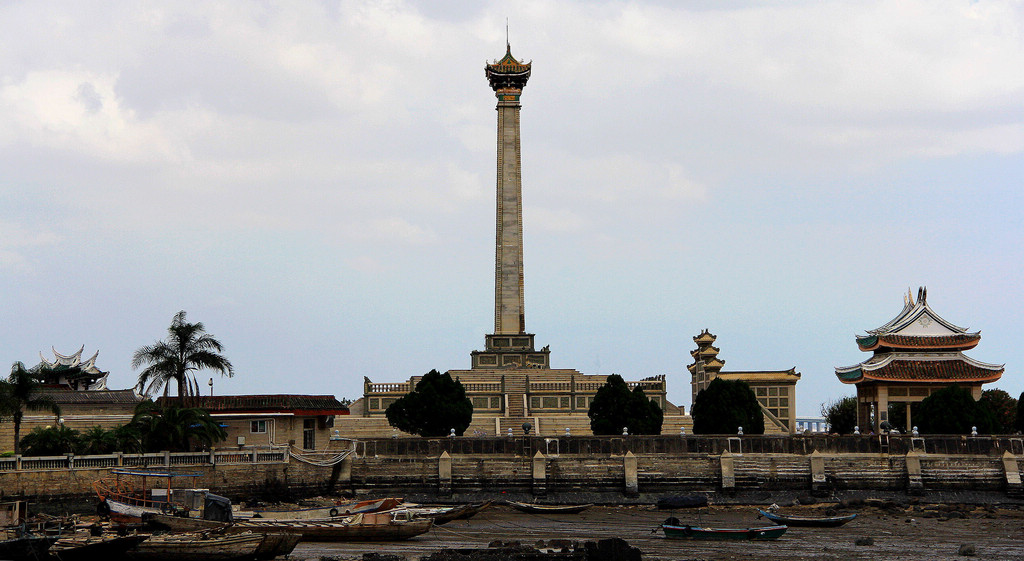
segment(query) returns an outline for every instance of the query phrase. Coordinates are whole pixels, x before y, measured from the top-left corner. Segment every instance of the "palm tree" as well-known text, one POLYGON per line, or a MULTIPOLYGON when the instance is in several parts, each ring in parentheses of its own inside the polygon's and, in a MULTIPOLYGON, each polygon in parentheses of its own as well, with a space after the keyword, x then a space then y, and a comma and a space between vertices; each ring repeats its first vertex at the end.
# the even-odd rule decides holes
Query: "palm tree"
POLYGON ((151 452, 167 450, 172 451, 192 451, 194 444, 208 447, 225 439, 227 434, 223 427, 203 408, 185 408, 174 405, 164 408, 148 400, 138 404, 132 420, 129 424, 139 436, 144 449, 151 452))
POLYGON ((148 365, 139 375, 137 388, 147 395, 162 388, 166 397, 172 380, 177 383, 178 397, 199 396, 200 391, 193 372, 204 369, 212 369, 230 377, 234 374, 230 361, 220 354, 222 347, 221 343, 211 335, 206 333, 202 322, 188 323, 185 318, 187 312, 179 311, 174 317, 168 331, 168 339, 139 348, 133 355, 132 368, 148 365))
POLYGON ((14 443, 14 455, 20 454, 20 436, 21 424, 26 410, 51 410, 55 416, 59 416, 61 412, 60 408, 51 396, 45 395, 41 392, 42 385, 24 365, 21 361, 14 363, 10 374, 6 380, 0 381, 0 417, 9 417, 13 420, 14 443))

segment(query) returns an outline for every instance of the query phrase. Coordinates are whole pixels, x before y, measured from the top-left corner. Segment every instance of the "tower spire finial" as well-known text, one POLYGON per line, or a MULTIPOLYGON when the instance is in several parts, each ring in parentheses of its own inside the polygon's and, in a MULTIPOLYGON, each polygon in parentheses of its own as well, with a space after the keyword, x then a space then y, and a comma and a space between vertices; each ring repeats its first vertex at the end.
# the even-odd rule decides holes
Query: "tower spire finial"
POLYGON ((506 18, 506 39, 507 53, 510 53, 509 29, 508 18, 506 18))

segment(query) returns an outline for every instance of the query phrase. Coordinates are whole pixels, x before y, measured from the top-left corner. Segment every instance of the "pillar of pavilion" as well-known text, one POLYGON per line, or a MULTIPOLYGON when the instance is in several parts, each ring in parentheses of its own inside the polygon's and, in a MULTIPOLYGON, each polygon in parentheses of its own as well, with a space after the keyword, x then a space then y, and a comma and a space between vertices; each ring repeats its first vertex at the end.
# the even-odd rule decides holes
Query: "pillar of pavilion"
POLYGON ((962 354, 980 343, 980 332, 970 332, 941 318, 928 306, 926 288, 920 287, 916 302, 908 289, 903 310, 891 321, 856 338, 860 350, 874 353, 865 361, 849 367, 836 367, 835 372, 841 382, 856 385, 858 408, 857 418, 861 431, 873 430, 880 431, 883 422, 909 430, 913 428, 913 406, 936 391, 954 383, 970 390, 975 400, 981 398, 982 384, 997 381, 1004 371, 1004 366, 981 362, 962 354), (904 404, 903 419, 889 419, 892 404, 904 404))

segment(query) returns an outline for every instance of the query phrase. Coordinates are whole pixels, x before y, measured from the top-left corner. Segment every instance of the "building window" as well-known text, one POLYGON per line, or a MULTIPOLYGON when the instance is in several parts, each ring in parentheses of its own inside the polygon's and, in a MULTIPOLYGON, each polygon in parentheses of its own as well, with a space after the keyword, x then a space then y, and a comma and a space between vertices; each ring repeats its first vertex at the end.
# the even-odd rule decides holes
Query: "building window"
POLYGON ((760 387, 756 388, 756 396, 760 397, 768 395, 767 394, 767 388, 763 387, 760 387))
POLYGON ((258 433, 262 434, 267 432, 267 420, 252 420, 250 426, 250 433, 258 433))
POLYGON ((579 409, 584 409, 588 407, 587 404, 587 398, 582 396, 578 396, 576 399, 576 408, 579 409))
POLYGON ((786 387, 779 387, 778 390, 778 395, 781 396, 787 396, 789 395, 788 388, 786 387))
POLYGON ((370 401, 370 409, 373 410, 379 410, 380 408, 380 402, 379 398, 371 398, 370 401))
POLYGON ((540 409, 541 405, 540 398, 535 396, 530 398, 530 408, 533 409, 540 409))
POLYGON ((474 409, 484 409, 488 408, 489 404, 489 397, 471 397, 472 404, 474 409))
POLYGON ((570 408, 570 399, 567 395, 566 397, 561 397, 559 407, 562 408, 566 409, 570 408))
POLYGON ((777 396, 779 388, 777 387, 771 387, 769 388, 768 389, 768 395, 771 396, 777 396))
POLYGON ((542 408, 547 409, 554 409, 558 407, 558 397, 542 397, 542 408))
POLYGON ((490 408, 493 409, 499 409, 501 406, 501 398, 499 397, 491 397, 490 400, 490 408))
POLYGON ((316 421, 315 419, 303 419, 303 448, 309 450, 315 449, 316 445, 315 443, 316 421))

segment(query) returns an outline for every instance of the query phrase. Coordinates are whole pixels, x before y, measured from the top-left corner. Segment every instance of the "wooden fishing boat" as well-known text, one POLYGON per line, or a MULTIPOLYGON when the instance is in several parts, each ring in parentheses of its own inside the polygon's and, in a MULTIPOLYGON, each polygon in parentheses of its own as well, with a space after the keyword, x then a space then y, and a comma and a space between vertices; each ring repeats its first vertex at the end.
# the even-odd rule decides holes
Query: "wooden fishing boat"
POLYGON ((773 522, 790 526, 827 527, 839 527, 856 518, 857 514, 851 514, 842 516, 822 517, 812 517, 790 516, 758 509, 759 517, 764 517, 773 522))
POLYGON ((370 500, 341 502, 329 506, 294 509, 268 509, 254 510, 253 518, 280 519, 287 519, 291 520, 302 519, 312 520, 317 519, 329 519, 341 516, 348 516, 353 514, 375 512, 395 509, 403 502, 403 498, 384 498, 370 500))
POLYGON ((268 560, 281 556, 288 556, 302 539, 302 535, 279 532, 272 532, 263 534, 264 538, 260 545, 255 552, 255 558, 257 561, 268 560))
POLYGON ((141 524, 143 513, 162 513, 169 514, 187 512, 191 509, 185 504, 172 502, 172 479, 182 477, 200 477, 199 473, 177 473, 140 470, 113 469, 110 476, 96 481, 93 486, 100 500, 97 511, 101 516, 109 516, 111 521, 120 524, 141 524), (163 481, 159 488, 149 488, 152 480, 163 481))
POLYGON ((783 525, 747 528, 714 528, 672 524, 666 523, 661 525, 666 538, 675 539, 706 540, 772 540, 777 539, 785 533, 788 527, 783 525))
POLYGON ((142 514, 143 523, 148 529, 157 531, 184 532, 195 532, 216 530, 220 530, 226 528, 232 524, 226 522, 187 517, 167 515, 160 513, 147 513, 142 514))
POLYGON ((426 517, 434 519, 434 525, 442 525, 454 520, 462 520, 471 518, 480 512, 490 507, 494 501, 487 501, 482 503, 472 503, 461 505, 433 514, 426 515, 426 517))
POLYGON ((94 561, 100 559, 119 559, 128 551, 147 539, 149 535, 135 535, 123 536, 111 535, 109 536, 98 536, 66 537, 58 539, 49 550, 50 557, 62 561, 94 561))
POLYGON ((254 559, 257 552, 264 540, 264 534, 248 532, 228 535, 217 535, 209 533, 198 533, 153 535, 125 553, 126 557, 134 561, 179 561, 185 559, 192 561, 237 561, 254 559))
POLYGON ((236 522, 225 529, 227 533, 235 532, 288 533, 300 535, 303 541, 396 541, 406 539, 426 533, 433 526, 433 520, 428 518, 416 518, 404 511, 390 511, 392 512, 363 513, 340 519, 327 521, 315 520, 252 519, 245 521, 236 522))
POLYGON ((507 501, 507 504, 520 511, 535 514, 575 514, 583 511, 593 506, 593 504, 569 505, 545 505, 533 503, 523 503, 512 501, 507 501))
POLYGON ((0 538, 0 559, 15 561, 35 561, 47 558, 47 552, 56 540, 57 536, 46 536, 26 534, 20 536, 0 538))

